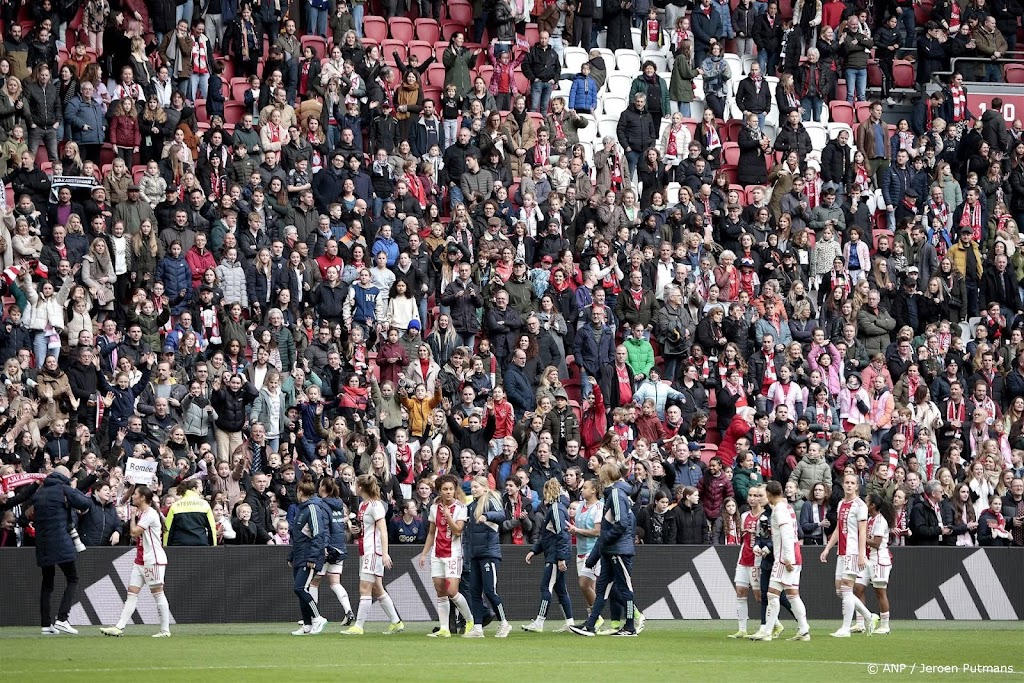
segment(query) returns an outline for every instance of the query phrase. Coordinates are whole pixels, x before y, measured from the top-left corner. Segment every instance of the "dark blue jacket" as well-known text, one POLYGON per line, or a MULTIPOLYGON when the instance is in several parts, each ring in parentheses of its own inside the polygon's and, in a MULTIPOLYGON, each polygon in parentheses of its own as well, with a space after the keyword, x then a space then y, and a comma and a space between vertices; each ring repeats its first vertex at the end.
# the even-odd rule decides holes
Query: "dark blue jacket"
POLYGON ((167 254, 157 265, 155 276, 156 280, 163 282, 167 296, 171 304, 171 311, 176 317, 186 310, 192 298, 192 272, 183 255, 176 259, 167 254), (184 290, 184 296, 178 295, 184 290))
POLYGON ((623 481, 618 481, 604 491, 604 517, 602 521, 600 536, 586 561, 587 567, 592 567, 600 558, 614 555, 631 556, 635 554, 636 521, 629 497, 629 486, 623 481))
POLYGON ((318 571, 323 565, 325 558, 325 550, 329 537, 329 519, 326 507, 320 497, 315 496, 299 504, 299 511, 290 524, 290 535, 291 549, 289 560, 293 567, 308 563, 313 563, 318 571))
POLYGON ((533 545, 532 551, 535 555, 543 552, 546 563, 553 563, 561 560, 569 561, 571 557, 570 538, 567 528, 568 518, 568 510, 565 503, 560 499, 555 503, 550 504, 544 518, 541 530, 537 540, 533 545))
POLYGON ((508 400, 514 407, 517 419, 521 417, 525 411, 533 410, 536 404, 535 393, 530 380, 526 375, 524 370, 513 363, 506 372, 504 379, 504 385, 508 400))
POLYGON ((122 391, 117 385, 111 385, 102 373, 98 373, 97 376, 100 388, 106 393, 112 393, 114 397, 111 407, 106 409, 108 413, 110 433, 114 433, 118 429, 127 425, 129 418, 135 414, 135 402, 148 385, 151 373, 151 367, 143 367, 141 378, 133 385, 122 391))
POLYGON ((87 514, 80 515, 77 526, 81 541, 87 546, 102 546, 109 545, 112 534, 122 530, 122 523, 119 519, 116 506, 112 503, 104 505, 94 498, 89 498, 90 505, 87 514))
POLYGON ((467 527, 463 535, 465 542, 464 548, 468 560, 500 560, 502 556, 499 536, 500 526, 506 519, 506 514, 499 501, 495 503, 488 498, 488 504, 484 514, 485 522, 477 522, 477 507, 480 501, 474 500, 468 507, 467 527))
POLYGON ((608 326, 604 325, 600 343, 595 338, 592 326, 582 324, 576 334, 575 343, 575 354, 576 362, 582 366, 591 377, 599 378, 605 366, 610 366, 614 361, 614 352, 615 342, 613 334, 608 326))
POLYGON ((36 562, 39 567, 54 566, 75 560, 76 552, 68 528, 72 520, 71 509, 82 511, 88 510, 92 507, 89 498, 81 492, 70 486, 70 478, 55 472, 48 476, 33 496, 36 536, 36 562))
POLYGON ((347 516, 344 504, 339 498, 327 498, 320 501, 328 517, 328 523, 327 554, 330 562, 340 562, 347 558, 347 549, 346 544, 347 516))
POLYGON ((592 76, 585 76, 581 74, 577 74, 573 80, 570 92, 569 103, 569 108, 578 111, 582 111, 593 112, 597 106, 597 92, 599 89, 595 80, 592 76))

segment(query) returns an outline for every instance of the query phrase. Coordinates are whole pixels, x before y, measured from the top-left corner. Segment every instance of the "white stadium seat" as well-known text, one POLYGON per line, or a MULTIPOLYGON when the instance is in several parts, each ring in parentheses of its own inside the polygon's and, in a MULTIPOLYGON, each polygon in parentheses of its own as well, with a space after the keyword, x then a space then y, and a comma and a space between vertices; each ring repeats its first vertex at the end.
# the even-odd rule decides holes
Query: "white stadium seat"
POLYGON ((566 47, 564 55, 564 63, 567 72, 575 74, 579 72, 583 63, 587 62, 589 58, 587 51, 580 47, 566 47))
POLYGON ((616 72, 634 76, 640 72, 641 62, 640 56, 635 50, 621 49, 615 51, 616 72))

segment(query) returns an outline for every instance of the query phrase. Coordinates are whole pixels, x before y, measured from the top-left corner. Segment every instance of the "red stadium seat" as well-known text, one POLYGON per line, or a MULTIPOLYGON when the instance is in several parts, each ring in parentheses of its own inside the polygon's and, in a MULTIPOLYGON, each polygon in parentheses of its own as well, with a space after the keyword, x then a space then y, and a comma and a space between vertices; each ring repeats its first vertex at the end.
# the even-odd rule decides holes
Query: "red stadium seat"
POLYGON ((412 40, 408 45, 408 53, 410 57, 415 54, 418 58, 421 65, 433 56, 433 49, 432 44, 425 41, 417 40, 412 40))
POLYGON ((379 44, 388 38, 388 24, 384 18, 377 16, 365 16, 363 22, 363 33, 365 37, 373 40, 379 44))
POLYGON ((194 108, 197 122, 208 122, 209 119, 205 99, 197 98, 194 102, 195 107, 194 108))
POLYGON ((395 63, 394 53, 398 53, 399 58, 403 63, 407 63, 408 59, 408 48, 406 43, 401 41, 390 39, 386 39, 381 46, 381 53, 387 63, 394 65, 395 63))
POLYGON ((857 124, 855 120, 856 114, 853 106, 848 102, 844 100, 834 100, 828 103, 829 117, 830 121, 834 122, 845 123, 853 127, 857 124))
POLYGON ((432 100, 436 103, 440 101, 442 92, 441 87, 426 86, 422 88, 423 90, 424 100, 432 100))
POLYGON ((137 185, 141 181, 146 169, 146 165, 134 165, 131 169, 133 180, 137 185))
POLYGON ((855 104, 856 117, 858 122, 863 122, 868 120, 870 116, 870 102, 859 102, 855 104))
POLYGON ((448 19, 464 27, 472 26, 473 22, 473 11, 472 6, 468 3, 463 3, 449 2, 447 9, 448 19))
POLYGON ((477 68, 473 78, 480 77, 484 79, 485 84, 489 85, 494 71, 494 67, 490 65, 485 65, 477 68))
POLYGON ((440 40, 440 26, 437 21, 430 19, 425 19, 421 18, 414 22, 415 31, 417 39, 431 43, 436 42, 440 40))
POLYGON ((738 138, 743 126, 743 121, 739 119, 730 119, 725 126, 726 140, 731 141, 738 142, 738 138))
POLYGON ((435 63, 428 68, 425 74, 425 80, 428 86, 443 88, 446 72, 445 67, 441 64, 435 63))
POLYGON ((522 93, 530 93, 531 89, 531 85, 529 79, 523 74, 521 70, 515 70, 514 76, 516 84, 517 92, 522 93))
POLYGON ((539 42, 539 29, 537 23, 527 23, 525 29, 525 36, 527 43, 531 46, 539 42))
POLYGON ((882 81, 882 73, 877 60, 871 59, 868 63, 868 87, 876 88, 881 87, 882 81))
POLYGON ((728 141, 723 143, 722 158, 723 165, 738 166, 740 152, 738 144, 736 142, 728 141))
POLYGON ((249 83, 245 77, 239 77, 231 80, 230 85, 230 99, 240 102, 244 102, 244 94, 249 87, 249 83))
POLYGON ((1005 70, 1006 83, 1017 84, 1024 83, 1024 65, 1011 63, 1006 65, 1005 70))
POLYGON ((442 39, 448 41, 457 33, 465 33, 467 25, 451 20, 445 20, 441 22, 441 35, 442 39))
POLYGON ((241 102, 225 102, 224 121, 227 123, 236 124, 240 122, 245 113, 245 105, 241 102))
POLYGON ((303 49, 307 46, 312 47, 317 58, 321 59, 327 56, 327 43, 324 37, 317 35, 304 35, 301 39, 301 45, 303 49))
POLYGON ((893 80, 896 87, 901 88, 913 88, 915 85, 915 73, 913 64, 906 60, 896 60, 893 65, 894 69, 893 74, 893 80))
POLYGON ((415 30, 411 20, 404 17, 394 17, 389 20, 390 37, 407 44, 413 40, 415 36, 415 30))

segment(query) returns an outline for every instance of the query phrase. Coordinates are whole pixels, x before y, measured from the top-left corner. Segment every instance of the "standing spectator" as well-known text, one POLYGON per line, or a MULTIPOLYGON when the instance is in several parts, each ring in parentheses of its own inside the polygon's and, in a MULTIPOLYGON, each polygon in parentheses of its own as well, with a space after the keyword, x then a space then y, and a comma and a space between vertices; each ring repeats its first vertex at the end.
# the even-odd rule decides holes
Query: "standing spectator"
POLYGON ((620 116, 617 124, 616 133, 620 144, 624 149, 628 167, 628 180, 631 181, 636 172, 639 160, 645 150, 656 145, 658 138, 658 130, 650 113, 647 109, 647 95, 642 92, 637 92, 632 97, 632 102, 620 116))
POLYGON ((63 119, 63 109, 56 83, 51 81, 51 73, 48 65, 40 64, 34 68, 31 77, 24 83, 24 102, 28 111, 29 127, 28 148, 33 158, 41 144, 45 143, 48 157, 51 162, 57 161, 57 130, 63 119))
POLYGON ((781 49, 783 32, 782 27, 782 19, 778 15, 778 3, 773 1, 768 3, 766 11, 755 19, 752 31, 753 41, 757 48, 757 62, 762 72, 770 75, 776 72, 781 49))
POLYGON ((734 491, 731 481, 725 474, 721 457, 714 456, 710 459, 706 470, 698 485, 698 489, 705 516, 709 524, 713 524, 721 515, 725 499, 734 497, 734 491))
POLYGON ((847 99, 851 104, 865 100, 867 81, 867 62, 875 43, 867 32, 867 26, 862 27, 857 14, 853 14, 847 20, 846 29, 841 38, 839 46, 846 58, 845 69, 847 88, 847 99))
POLYGON ((691 26, 693 34, 694 56, 695 63, 701 63, 713 44, 719 43, 725 36, 725 31, 720 14, 712 6, 712 0, 700 0, 700 5, 693 12, 691 19, 691 26))
POLYGON ((942 497, 942 486, 937 480, 931 480, 924 485, 924 491, 921 498, 914 503, 910 513, 909 525, 911 533, 907 540, 907 545, 931 546, 940 544, 944 536, 951 535, 952 527, 942 525, 942 515, 941 511, 942 497))
MULTIPOLYGON (((106 140, 105 129, 106 123, 103 106, 94 99, 94 89, 92 83, 85 81, 81 85, 80 93, 68 103, 65 113, 66 122, 70 128, 71 139, 78 144, 83 160, 90 160, 98 164, 100 160, 100 152, 102 145, 106 140)), ((138 139, 138 130, 136 122, 135 138, 138 139)), ((134 148, 139 144, 136 140, 134 148)))
POLYGON ((530 49, 522 63, 523 74, 531 81, 531 103, 530 110, 546 116, 553 87, 557 84, 561 71, 558 54, 549 44, 550 34, 546 31, 541 31, 539 35, 539 42, 530 49))

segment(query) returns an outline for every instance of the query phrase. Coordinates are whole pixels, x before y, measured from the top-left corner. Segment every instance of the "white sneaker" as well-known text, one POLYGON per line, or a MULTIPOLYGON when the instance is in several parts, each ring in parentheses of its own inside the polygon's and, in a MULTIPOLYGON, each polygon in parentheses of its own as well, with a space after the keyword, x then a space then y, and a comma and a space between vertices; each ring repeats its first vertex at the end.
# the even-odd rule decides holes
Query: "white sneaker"
POLYGON ((646 622, 646 617, 639 610, 635 610, 635 630, 637 634, 641 633, 644 630, 646 622))
POLYGON ((41 635, 60 635, 60 631, 58 631, 54 626, 50 626, 46 627, 41 627, 41 635))
POLYGON ((485 638, 482 625, 474 625, 474 627, 465 633, 462 637, 467 638, 485 638))
POLYGON ((850 629, 850 634, 857 633, 863 633, 866 631, 865 624, 861 622, 856 622, 850 629))
POLYGON ((880 616, 876 614, 872 614, 870 618, 867 623, 867 627, 866 631, 868 636, 872 636, 876 631, 880 623, 880 616))
POLYGON ((500 625, 498 629, 495 637, 500 638, 507 638, 512 630, 512 625, 506 622, 500 625))
POLYGON ((300 636, 309 635, 311 631, 311 626, 304 625, 299 629, 292 632, 291 631, 291 635, 296 636, 300 636))
POLYGON ((835 632, 831 633, 831 637, 838 638, 851 638, 851 630, 845 630, 841 628, 835 632))
POLYGON ((544 628, 544 624, 534 621, 530 623, 521 627, 523 631, 539 633, 543 632, 544 628))
POLYGON ((321 633, 328 624, 328 620, 322 616, 317 618, 314 618, 311 625, 310 634, 315 635, 321 633))
POLYGON ((160 631, 158 632, 151 637, 155 638, 162 638, 171 637, 171 633, 168 631, 160 631))
POLYGON ((762 641, 769 642, 773 640, 772 635, 766 630, 762 628, 752 634, 748 635, 747 639, 755 641, 762 641))
POLYGON ((567 623, 565 623, 560 627, 554 630, 554 633, 564 633, 569 631, 571 625, 567 623))
POLYGON ((874 631, 874 635, 885 635, 891 633, 889 626, 881 626, 874 631))
POLYGON ((52 627, 61 632, 73 635, 77 635, 79 631, 71 626, 69 622, 67 620, 63 621, 56 621, 52 627))

